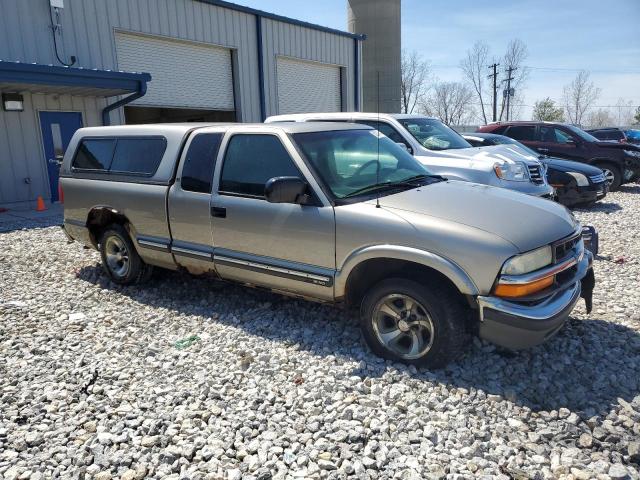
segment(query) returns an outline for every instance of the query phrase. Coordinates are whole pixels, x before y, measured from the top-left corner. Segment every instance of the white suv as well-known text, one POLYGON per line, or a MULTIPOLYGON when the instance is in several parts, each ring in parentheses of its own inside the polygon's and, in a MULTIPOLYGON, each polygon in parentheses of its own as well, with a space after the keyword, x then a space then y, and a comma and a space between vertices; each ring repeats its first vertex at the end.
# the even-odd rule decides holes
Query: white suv
POLYGON ((508 145, 481 147, 474 147, 455 131, 437 119, 420 115, 352 112, 339 112, 337 113, 315 113, 272 116, 266 119, 264 123, 325 121, 334 122, 352 122, 372 126, 395 142, 402 145, 433 173, 449 178, 505 188, 540 197, 553 198, 554 190, 547 182, 544 167, 536 158, 508 145))

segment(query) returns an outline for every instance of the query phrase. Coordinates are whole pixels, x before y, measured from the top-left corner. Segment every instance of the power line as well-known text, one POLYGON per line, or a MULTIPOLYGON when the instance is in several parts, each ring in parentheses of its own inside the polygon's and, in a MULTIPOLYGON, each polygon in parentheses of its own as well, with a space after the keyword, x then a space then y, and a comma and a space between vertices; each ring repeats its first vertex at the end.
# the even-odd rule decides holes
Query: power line
MULTIPOLYGON (((631 68, 629 69, 601 69, 579 68, 551 67, 544 67, 528 65, 523 65, 523 68, 527 69, 551 71, 579 72, 583 70, 592 73, 609 73, 632 74, 640 74, 640 70, 631 68)), ((431 64, 431 66, 436 68, 459 69, 461 65, 445 64, 431 64)))

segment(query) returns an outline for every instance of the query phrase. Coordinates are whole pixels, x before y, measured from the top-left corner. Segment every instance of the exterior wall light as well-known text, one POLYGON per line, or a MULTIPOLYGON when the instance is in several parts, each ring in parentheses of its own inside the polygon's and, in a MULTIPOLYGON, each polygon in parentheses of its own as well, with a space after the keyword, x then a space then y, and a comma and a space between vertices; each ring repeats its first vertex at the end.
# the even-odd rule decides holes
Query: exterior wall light
POLYGON ((15 93, 2 93, 2 99, 3 109, 6 111, 23 111, 24 109, 23 100, 23 96, 19 94, 15 93))

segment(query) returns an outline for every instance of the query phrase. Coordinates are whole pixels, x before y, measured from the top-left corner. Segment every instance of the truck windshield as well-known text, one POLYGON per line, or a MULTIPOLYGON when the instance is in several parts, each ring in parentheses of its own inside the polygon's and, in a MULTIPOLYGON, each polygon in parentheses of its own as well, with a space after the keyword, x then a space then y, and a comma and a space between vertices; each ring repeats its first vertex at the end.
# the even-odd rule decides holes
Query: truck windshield
POLYGON ((338 130, 292 134, 293 138, 318 175, 337 199, 384 191, 391 192, 400 188, 410 188, 423 185, 427 182, 436 181, 439 177, 431 176, 427 169, 407 152, 385 136, 374 130, 338 130))
POLYGON ((430 150, 441 150, 471 148, 473 147, 460 135, 452 129, 436 119, 420 118, 407 118, 403 119, 397 119, 400 123, 422 146, 430 150))

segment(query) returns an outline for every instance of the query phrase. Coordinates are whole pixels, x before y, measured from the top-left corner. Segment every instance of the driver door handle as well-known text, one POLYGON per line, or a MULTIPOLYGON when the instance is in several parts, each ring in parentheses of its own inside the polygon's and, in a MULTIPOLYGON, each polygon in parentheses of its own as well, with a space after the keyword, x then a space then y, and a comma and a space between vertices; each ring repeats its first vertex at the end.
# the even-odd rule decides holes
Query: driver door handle
POLYGON ((213 217, 220 218, 226 218, 226 208, 222 207, 218 207, 212 206, 210 209, 212 218, 213 217))

